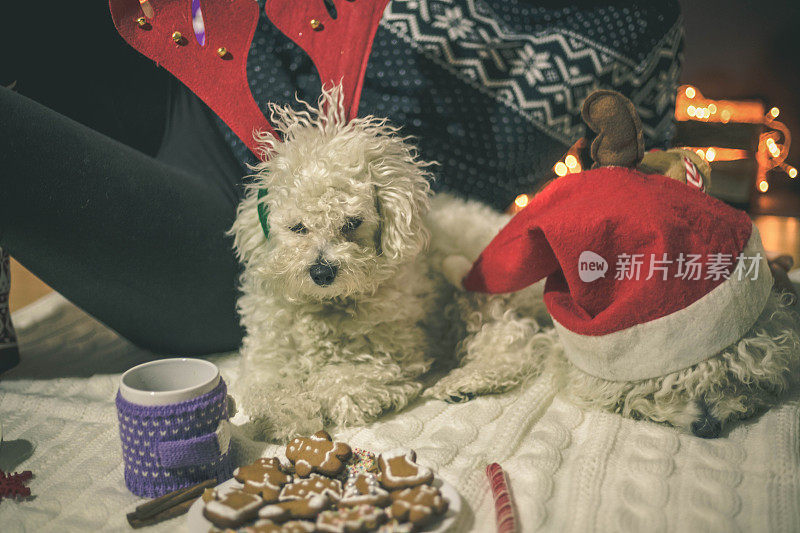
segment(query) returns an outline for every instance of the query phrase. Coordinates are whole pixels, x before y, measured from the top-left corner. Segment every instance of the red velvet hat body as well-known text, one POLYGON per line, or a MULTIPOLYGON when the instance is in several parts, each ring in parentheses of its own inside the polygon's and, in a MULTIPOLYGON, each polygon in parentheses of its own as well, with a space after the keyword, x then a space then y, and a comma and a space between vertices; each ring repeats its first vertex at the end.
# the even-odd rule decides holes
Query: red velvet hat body
POLYGON ((725 277, 706 279, 705 271, 699 280, 681 279, 676 261, 680 254, 701 254, 705 263, 710 254, 723 254, 731 259, 730 273, 751 236, 752 223, 746 214, 682 183, 660 175, 646 175, 628 168, 604 167, 558 179, 536 196, 526 208, 515 216, 482 253, 463 281, 466 290, 496 293, 515 291, 546 277, 545 302, 554 319, 567 329, 583 335, 604 335, 663 317, 685 308, 710 292, 725 281, 725 277), (593 252, 609 262, 605 276, 588 283, 579 278, 579 257, 584 250, 593 252), (643 261, 638 279, 615 279, 615 267, 622 254, 641 254, 643 261), (648 280, 652 258, 663 259, 665 255, 672 263, 666 265, 666 274, 659 270, 648 280))

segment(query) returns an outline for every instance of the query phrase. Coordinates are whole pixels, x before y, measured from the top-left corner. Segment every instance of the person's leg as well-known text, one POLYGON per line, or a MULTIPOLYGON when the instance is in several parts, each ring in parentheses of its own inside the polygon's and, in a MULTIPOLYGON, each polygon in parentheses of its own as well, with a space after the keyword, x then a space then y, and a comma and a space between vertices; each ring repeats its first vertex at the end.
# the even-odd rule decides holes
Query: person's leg
POLYGON ((242 337, 235 310, 237 265, 229 240, 224 234, 233 222, 236 202, 211 180, 198 174, 185 172, 129 148, 6 89, 0 90, 0 246, 63 295, 139 346, 161 353, 200 354, 237 348, 242 337))

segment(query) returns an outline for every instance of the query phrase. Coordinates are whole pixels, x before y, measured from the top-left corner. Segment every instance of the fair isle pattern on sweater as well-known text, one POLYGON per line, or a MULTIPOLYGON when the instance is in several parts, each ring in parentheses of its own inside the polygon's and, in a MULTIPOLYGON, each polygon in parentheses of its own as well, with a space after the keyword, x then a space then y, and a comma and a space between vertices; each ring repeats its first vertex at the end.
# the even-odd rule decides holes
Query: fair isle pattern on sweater
MULTIPOLYGON (((612 88, 629 96, 641 115, 646 137, 662 141, 669 140, 675 89, 680 68, 679 56, 683 34, 681 21, 677 20, 650 52, 638 60, 564 25, 536 29, 533 33, 518 32, 505 23, 484 0, 395 0, 386 7, 382 25, 465 82, 475 86, 516 111, 556 139, 569 144, 586 133, 586 127, 580 118, 580 106, 587 95, 598 88, 612 88)), ((613 35, 632 34, 637 23, 642 24, 633 9, 608 7, 597 11, 595 24, 613 35), (615 28, 616 20, 624 24, 615 28)), ((579 19, 586 16, 574 7, 561 10, 564 14, 579 19)), ((532 10, 523 13, 534 19, 537 14, 532 10)))

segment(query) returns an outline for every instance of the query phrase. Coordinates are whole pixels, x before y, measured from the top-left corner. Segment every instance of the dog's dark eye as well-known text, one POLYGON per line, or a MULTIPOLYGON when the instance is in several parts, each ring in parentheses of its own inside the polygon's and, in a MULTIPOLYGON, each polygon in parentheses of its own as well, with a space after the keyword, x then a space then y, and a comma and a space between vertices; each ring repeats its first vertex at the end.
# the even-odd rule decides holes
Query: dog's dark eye
POLYGON ((357 229, 362 223, 363 219, 356 217, 348 218, 345 224, 342 228, 342 233, 348 233, 353 231, 357 229))
POLYGON ((290 228, 291 231, 300 234, 307 234, 308 230, 302 223, 298 223, 290 228))

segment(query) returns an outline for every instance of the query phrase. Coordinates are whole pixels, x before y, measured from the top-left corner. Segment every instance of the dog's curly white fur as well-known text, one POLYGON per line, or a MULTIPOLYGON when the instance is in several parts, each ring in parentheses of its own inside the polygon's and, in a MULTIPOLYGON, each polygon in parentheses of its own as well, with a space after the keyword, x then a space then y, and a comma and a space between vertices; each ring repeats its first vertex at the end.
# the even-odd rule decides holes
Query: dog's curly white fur
POLYGON ((800 338, 798 334, 800 322, 796 313, 790 309, 787 295, 773 292, 758 320, 743 338, 707 360, 685 369, 658 378, 629 382, 614 382, 592 376, 580 370, 565 359, 560 359, 564 393, 578 405, 588 408, 598 408, 619 413, 626 417, 647 419, 658 422, 664 422, 702 437, 717 437, 727 422, 748 417, 775 403, 780 394, 795 382, 800 365, 800 338))
POLYGON ((388 410, 402 408, 423 390, 421 379, 437 358, 460 353, 465 364, 426 392, 429 396, 462 398, 477 393, 502 391, 533 375, 553 342, 552 331, 542 331, 535 317, 544 314, 537 288, 514 295, 489 297, 459 293, 441 269, 459 270, 463 263, 443 260, 453 253, 474 259, 508 218, 476 203, 440 196, 431 214, 428 164, 419 159, 412 144, 385 120, 371 117, 346 120, 338 88, 325 90, 316 108, 303 103, 303 110, 271 105, 271 123, 283 137, 283 143, 267 134, 259 138, 264 161, 256 166, 232 229, 237 254, 244 267, 238 308, 246 333, 242 348, 241 376, 234 389, 259 436, 277 440, 312 433, 327 425, 362 424, 388 410), (260 201, 268 208, 269 238, 265 237, 256 211, 260 201), (475 227, 476 213, 485 222, 475 227), (513 310, 519 303, 520 316, 513 310))

